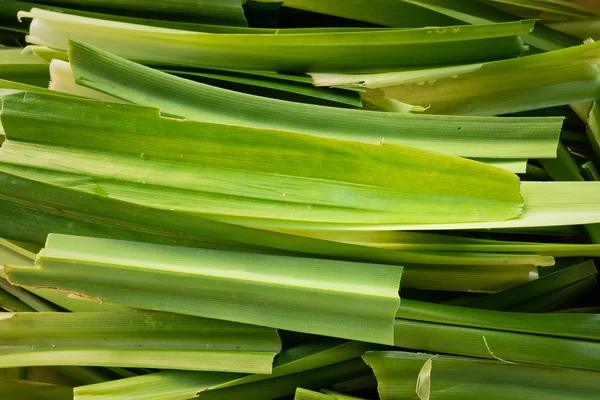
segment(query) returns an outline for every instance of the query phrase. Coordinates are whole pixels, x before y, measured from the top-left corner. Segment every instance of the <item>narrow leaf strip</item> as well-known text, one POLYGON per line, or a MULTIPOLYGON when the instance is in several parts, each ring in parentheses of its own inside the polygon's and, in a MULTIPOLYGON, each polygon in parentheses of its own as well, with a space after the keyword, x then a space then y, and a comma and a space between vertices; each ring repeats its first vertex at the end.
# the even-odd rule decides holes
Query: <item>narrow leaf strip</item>
POLYGON ((270 373, 274 356, 281 350, 281 344, 277 332, 272 329, 167 313, 145 313, 132 311, 121 313, 16 313, 3 315, 0 320, 1 364, 6 367, 55 365, 112 366, 242 372, 270 373))
POLYGON ((595 398, 600 388, 600 374, 596 372, 543 366, 512 364, 496 360, 486 360, 395 351, 367 352, 363 357, 366 363, 373 369, 378 381, 378 389, 382 400, 419 399, 423 400, 466 399, 484 398, 491 400, 507 399, 519 395, 529 399, 568 400, 590 400, 595 398))
POLYGON ((409 251, 424 251, 447 252, 496 253, 535 254, 556 257, 600 257, 600 245, 592 244, 550 243, 491 240, 457 236, 406 231, 344 231, 322 230, 294 230, 287 232, 292 232, 297 235, 304 235, 325 240, 330 240, 364 246, 409 251))
POLYGON ((600 333, 597 328, 600 321, 600 315, 594 314, 533 314, 487 310, 424 302, 413 300, 403 299, 396 316, 403 319, 443 324, 517 332, 529 333, 550 336, 600 341, 600 333))
POLYGON ((461 292, 494 293, 515 287, 536 280, 538 276, 537 267, 530 265, 485 265, 462 266, 456 265, 405 265, 401 284, 401 288, 414 288, 424 290, 440 290, 461 292))
POLYGON ((433 28, 424 28, 412 30, 374 30, 358 32, 349 32, 290 34, 210 34, 109 21, 53 12, 34 8, 29 12, 19 12, 19 18, 33 18, 27 42, 66 51, 68 38, 89 43, 126 58, 152 65, 168 65, 198 67, 212 67, 274 71, 308 72, 313 71, 347 71, 364 72, 387 71, 409 66, 444 65, 501 59, 520 55, 525 50, 517 35, 528 33, 533 29, 533 21, 520 21, 511 23, 461 27, 433 28))
POLYGON ((194 120, 280 130, 341 139, 372 143, 397 143, 467 157, 516 159, 554 157, 562 119, 555 117, 533 118, 508 118, 454 117, 413 114, 401 114, 332 108, 306 104, 300 104, 239 93, 179 78, 123 59, 87 45, 72 41, 69 48, 70 62, 78 84, 88 87, 133 103, 160 108, 161 112, 194 120), (285 118, 273 118, 274 115, 285 115, 285 118))
POLYGON ((600 371, 600 342, 500 331, 487 329, 464 327, 433 323, 396 319, 396 327, 395 346, 415 350, 500 360, 512 362, 542 364, 600 371))
POLYGON ((398 292, 402 267, 394 266, 264 255, 154 245, 101 239, 50 235, 45 249, 38 255, 37 268, 7 268, 6 272, 11 282, 24 286, 50 286, 99 298, 103 300, 141 308, 169 311, 297 331, 385 344, 393 344, 393 319, 399 303, 398 292), (154 294, 150 297, 146 294, 150 287, 154 294))

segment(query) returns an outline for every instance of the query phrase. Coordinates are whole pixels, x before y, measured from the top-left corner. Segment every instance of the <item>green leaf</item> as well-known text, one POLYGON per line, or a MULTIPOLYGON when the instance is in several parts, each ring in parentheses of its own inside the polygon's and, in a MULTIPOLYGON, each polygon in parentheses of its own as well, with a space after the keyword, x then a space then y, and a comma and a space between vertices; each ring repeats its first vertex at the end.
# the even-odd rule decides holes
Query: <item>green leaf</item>
POLYGON ((499 115, 588 101, 600 97, 600 69, 597 65, 600 55, 600 43, 592 43, 570 48, 508 60, 452 67, 394 72, 379 74, 311 74, 317 86, 353 85, 372 89, 362 94, 363 98, 376 97, 396 100, 405 103, 426 107, 424 113, 458 115, 499 115))
POLYGON ((482 158, 473 160, 476 161, 483 162, 489 165, 495 166, 517 174, 525 174, 527 167, 527 159, 520 160, 512 159, 505 159, 482 158))
POLYGON ((594 314, 535 314, 488 310, 424 302, 413 300, 403 299, 396 315, 400 319, 468 327, 491 329, 500 331, 519 332, 558 337, 572 338, 599 341, 600 337, 597 327, 600 322, 600 315, 594 314))
POLYGON ((67 51, 68 39, 89 43, 126 58, 157 66, 213 67, 272 71, 313 72, 321 71, 348 72, 379 72, 393 70, 408 66, 431 66, 484 61, 519 56, 525 49, 517 35, 530 32, 533 28, 533 21, 521 21, 503 24, 407 30, 366 30, 355 32, 268 34, 224 34, 216 35, 190 31, 176 30, 95 19, 37 9, 17 14, 22 18, 33 18, 27 39, 29 43, 67 51))
MULTIPOLYGON (((374 24, 393 27, 406 27, 441 26, 456 25, 460 23, 458 20, 415 6, 403 1, 377 0, 366 2, 357 2, 350 7, 345 0, 330 0, 326 1, 314 0, 283 0, 283 5, 287 7, 356 20, 368 22, 374 24)), ((262 0, 267 2, 280 1, 282 0, 262 0)))
POLYGON ((398 143, 462 156, 490 158, 534 158, 555 156, 557 141, 561 124, 561 118, 512 118, 450 117, 415 115, 400 115, 367 111, 335 109, 312 105, 302 105, 238 93, 175 77, 128 61, 82 44, 72 42, 70 53, 72 67, 79 84, 131 102, 160 108, 162 112, 202 121, 275 129, 371 143, 398 143), (286 119, 280 118, 274 119, 272 115, 286 115, 286 119), (523 137, 530 139, 525 146, 523 137))
MULTIPOLYGON (((539 298, 550 295, 577 283, 588 279, 595 276, 598 271, 592 259, 584 262, 565 268, 539 278, 528 283, 466 303, 465 306, 483 309, 506 310, 513 310, 520 306, 530 308, 529 303, 534 302, 539 298)), ((551 311, 546 309, 536 309, 531 312, 536 312, 551 311)))
POLYGON ((493 293, 504 290, 533 281, 538 278, 537 267, 530 265, 510 265, 503 264, 495 266, 491 265, 481 266, 471 265, 467 266, 453 265, 405 265, 401 288, 414 288, 424 290, 432 290, 457 291, 484 293, 493 293))
POLYGON ((33 311, 59 311, 63 309, 75 312, 109 312, 128 311, 129 309, 125 307, 95 302, 97 301, 82 301, 77 299, 73 299, 68 293, 62 293, 55 289, 41 288, 33 288, 25 289, 14 286, 7 282, 3 267, 6 265, 29 266, 34 266, 35 254, 14 243, 4 239, 0 239, 0 288, 6 288, 6 293, 14 293, 10 297, 14 298, 25 306, 18 309, 10 309, 10 311, 18 311, 22 312, 33 311), (45 302, 40 299, 46 300, 45 302))
POLYGON ((366 264, 335 261, 164 246, 101 239, 50 235, 45 249, 40 252, 36 262, 37 268, 6 267, 6 273, 11 282, 24 286, 50 286, 99 298, 105 301, 141 308, 175 312, 273 327, 296 331, 388 344, 393 343, 393 318, 399 303, 398 292, 402 267, 377 264, 366 264), (148 289, 152 288, 152 296, 148 296, 148 289))
POLYGON ((385 230, 442 230, 487 229, 543 227, 592 224, 600 223, 600 206, 596 200, 600 194, 600 182, 521 182, 521 192, 525 203, 521 218, 507 221, 475 223, 451 224, 403 225, 358 226, 346 227, 346 229, 385 230))
MULTIPOLYGON (((558 155, 556 159, 541 159, 540 162, 554 181, 585 181, 581 174, 583 172, 580 165, 575 160, 566 146, 561 141, 558 148, 558 155)), ((595 224, 589 223, 585 227, 593 242, 600 243, 600 224, 595 224)), ((593 117, 587 122, 593 124, 593 117)), ((594 111, 592 109, 591 116, 594 111)))
POLYGON ((528 255, 524 256, 504 255, 477 257, 473 254, 446 255, 378 249, 273 232, 217 222, 190 214, 158 209, 139 205, 21 178, 0 172, 0 216, 3 222, 0 226, 0 234, 11 239, 31 242, 43 246, 48 234, 52 232, 83 236, 100 237, 170 245, 280 254, 308 255, 325 258, 395 264, 411 263, 419 264, 466 265, 521 265, 525 264, 552 265, 553 258, 528 255))
POLYGON ((435 222, 464 222, 511 219, 519 216, 521 202, 516 175, 481 163, 398 145, 373 145, 284 132, 179 120, 156 116, 157 110, 143 107, 27 93, 13 93, 2 97, 3 105, 1 119, 8 140, 0 149, 2 171, 103 196, 168 210, 179 211, 231 223, 268 227, 304 225, 313 226, 345 224, 411 222, 423 224, 435 222), (71 113, 60 113, 67 107, 71 113))
POLYGON ((10 293, 0 288, 0 308, 6 311, 15 312, 32 312, 37 311, 28 305, 17 297, 10 293))
POLYGON ((165 70, 166 72, 215 86, 236 90, 246 93, 275 98, 286 99, 302 102, 326 105, 361 107, 362 103, 360 96, 357 91, 342 89, 316 88, 310 83, 303 83, 270 78, 270 77, 216 70, 206 70, 208 72, 165 70))
POLYGON ((523 241, 510 241, 483 239, 450 235, 404 231, 356 231, 322 230, 286 230, 286 232, 320 239, 371 247, 409 251, 433 251, 437 253, 456 253, 463 252, 476 253, 533 254, 556 257, 600 257, 600 245, 594 244, 550 243, 523 241))
MULTIPOLYGON (((478 24, 495 23, 519 20, 519 17, 496 8, 480 1, 469 1, 469 2, 450 0, 402 0, 408 3, 428 9, 470 24, 478 24)), ((573 37, 538 24, 531 33, 523 37, 524 42, 544 51, 551 51, 580 44, 579 40, 573 37)))
MULTIPOLYGON (((52 368, 62 375, 75 381, 78 385, 87 385, 111 381, 115 379, 115 376, 111 375, 107 368, 76 366, 56 366, 52 368)), ((45 367, 37 367, 41 369, 45 367)))
POLYGON ((24 289, 13 286, 4 279, 0 279, 0 289, 18 299, 29 307, 31 309, 25 309, 25 308, 10 310, 13 311, 29 312, 34 311, 42 312, 62 311, 60 307, 57 307, 53 304, 24 289))
POLYGON ((395 346, 414 350, 491 359, 499 359, 511 362, 541 364, 565 367, 600 371, 600 342, 502 331, 449 325, 400 319, 396 319, 396 325, 395 346))
POLYGON ((75 392, 75 400, 110 400, 116 397, 127 400, 139 399, 154 400, 186 400, 195 396, 205 399, 222 400, 240 398, 251 400, 267 400, 293 394, 297 387, 307 387, 315 389, 337 382, 341 382, 367 375, 369 371, 360 358, 365 351, 374 349, 372 345, 355 342, 342 342, 327 339, 302 345, 285 350, 276 357, 272 375, 249 375, 184 371, 167 371, 95 385, 76 387, 75 392))
POLYGON ((309 390, 300 388, 298 388, 295 393, 294 400, 336 400, 335 396, 309 390))
POLYGON ((0 391, 4 400, 25 400, 29 399, 44 400, 71 400, 73 397, 73 388, 65 386, 54 385, 50 384, 25 380, 17 380, 0 378, 0 391))
POLYGON ((25 52, 20 48, 6 48, 0 47, 0 79, 6 80, 47 88, 49 81, 48 63, 36 55, 29 52, 25 52))
POLYGON ((362 357, 373 370, 378 380, 378 389, 382 400, 446 400, 455 399, 472 400, 479 399, 500 400, 523 397, 529 399, 572 400, 595 399, 600 385, 600 374, 582 370, 518 364, 495 361, 394 351, 368 352, 362 357))
POLYGON ((586 114, 584 120, 587 125, 587 133, 589 141, 596 158, 596 161, 600 160, 600 106, 597 101, 594 101, 591 108, 588 110, 586 110, 586 114))
POLYGON ((41 4, 100 12, 140 16, 147 18, 202 22, 218 25, 247 26, 242 6, 243 0, 204 0, 200 3, 196 0, 170 0, 158 2, 149 2, 142 0, 128 0, 124 1, 116 0, 35 0, 41 4))
POLYGON ((321 390, 321 392, 317 392, 310 390, 301 388, 297 388, 295 394, 294 400, 360 400, 360 398, 339 393, 324 389, 321 390))
POLYGON ((4 378, 13 379, 24 379, 26 375, 26 369, 24 368, 3 368, 1 369, 0 370, 0 377, 4 378))
POLYGON ((60 94, 72 95, 110 102, 118 102, 123 103, 123 101, 116 98, 97 91, 80 86, 76 84, 72 71, 68 62, 61 60, 53 59, 50 64, 50 78, 49 89, 60 94))
MULTIPOLYGON (((521 304, 515 307, 513 311, 523 312, 527 313, 553 311, 584 294, 594 290, 597 286, 598 280, 596 275, 593 275, 554 292, 537 298, 526 303, 521 304)), ((597 312, 597 310, 593 310, 592 312, 597 312)))
POLYGON ((79 84, 131 102, 160 108, 162 112, 195 120, 281 130, 355 141, 374 143, 396 143, 467 157, 523 159, 528 158, 554 157, 562 119, 554 117, 542 118, 504 118, 456 117, 387 113, 341 109, 304 104, 299 104, 238 93, 175 77, 143 66, 76 42, 71 42, 70 57, 73 70, 79 84), (287 118, 273 118, 273 115, 285 115, 287 118))
POLYGON ((527 8, 540 11, 573 17, 588 18, 598 16, 598 10, 567 0, 537 0, 533 1, 521 0, 488 0, 491 2, 527 8))
POLYGON ((273 358, 281 350, 281 343, 276 331, 272 329, 166 313, 145 313, 132 311, 120 313, 11 313, 0 316, 0 340, 2 347, 0 354, 0 363, 7 367, 56 365, 111 366, 267 373, 271 372, 273 358))
POLYGON ((600 181, 600 173, 593 162, 591 161, 587 161, 581 165, 581 167, 586 178, 586 180, 593 181, 600 181))
POLYGON ((580 166, 571 155, 567 147, 561 142, 558 148, 557 158, 553 159, 541 159, 540 161, 545 170, 546 170, 553 180, 558 181, 584 181, 584 179, 581 175, 582 171, 580 166))
POLYGON ((554 22, 546 24, 550 28, 568 35, 584 40, 590 38, 596 40, 600 40, 600 20, 596 19, 590 20, 576 20, 560 22, 554 22))

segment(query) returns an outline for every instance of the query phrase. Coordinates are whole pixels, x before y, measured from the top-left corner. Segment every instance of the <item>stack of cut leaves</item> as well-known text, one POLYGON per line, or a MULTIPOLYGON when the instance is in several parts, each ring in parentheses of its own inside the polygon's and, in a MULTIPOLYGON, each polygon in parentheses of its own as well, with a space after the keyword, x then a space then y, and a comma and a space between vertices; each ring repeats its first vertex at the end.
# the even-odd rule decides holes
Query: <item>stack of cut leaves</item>
POLYGON ((307 400, 381 399, 386 400, 593 400, 600 394, 600 297, 595 260, 600 256, 600 42, 600 7, 592 0, 377 0, 348 2, 341 0, 171 0, 158 2, 143 0, 0 0, 0 398, 4 399, 307 400))

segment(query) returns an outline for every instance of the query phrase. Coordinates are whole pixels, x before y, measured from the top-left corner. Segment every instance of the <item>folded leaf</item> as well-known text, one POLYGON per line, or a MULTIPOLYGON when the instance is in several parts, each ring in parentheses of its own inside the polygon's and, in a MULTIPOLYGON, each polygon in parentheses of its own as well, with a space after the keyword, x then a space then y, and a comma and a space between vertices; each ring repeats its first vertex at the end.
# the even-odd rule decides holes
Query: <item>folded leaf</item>
POLYGON ((393 319, 399 303, 398 293, 402 267, 377 264, 358 263, 165 246, 91 238, 50 235, 45 249, 40 252, 36 262, 37 268, 6 267, 6 273, 11 282, 24 286, 48 286, 99 298, 105 301, 141 308, 182 313, 297 331, 385 344, 393 344, 393 319))

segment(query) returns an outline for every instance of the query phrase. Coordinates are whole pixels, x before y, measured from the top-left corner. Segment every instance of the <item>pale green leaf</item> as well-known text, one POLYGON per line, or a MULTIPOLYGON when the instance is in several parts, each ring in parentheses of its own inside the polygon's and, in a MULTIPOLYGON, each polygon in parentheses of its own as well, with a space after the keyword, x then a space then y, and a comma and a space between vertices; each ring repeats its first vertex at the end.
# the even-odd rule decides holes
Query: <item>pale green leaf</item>
POLYGON ((27 39, 29 43, 67 51, 68 39, 86 42, 126 58, 157 66, 173 65, 195 67, 210 67, 263 70, 267 71, 320 72, 383 72, 410 66, 430 66, 485 61, 518 56, 525 50, 517 35, 529 33, 533 28, 533 21, 520 21, 511 23, 408 30, 374 30, 355 32, 269 34, 214 34, 145 26, 58 13, 34 8, 29 12, 19 12, 19 18, 33 18, 27 39))

